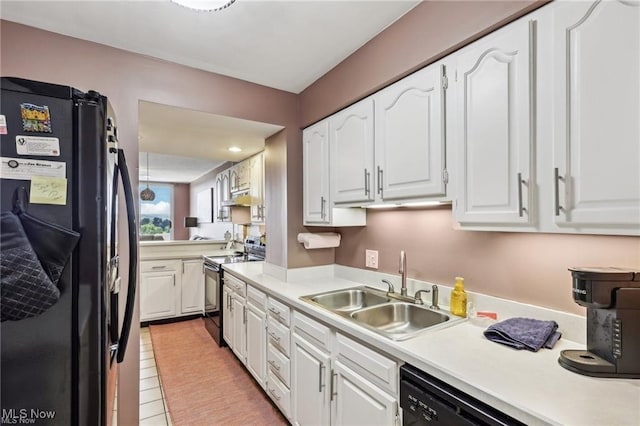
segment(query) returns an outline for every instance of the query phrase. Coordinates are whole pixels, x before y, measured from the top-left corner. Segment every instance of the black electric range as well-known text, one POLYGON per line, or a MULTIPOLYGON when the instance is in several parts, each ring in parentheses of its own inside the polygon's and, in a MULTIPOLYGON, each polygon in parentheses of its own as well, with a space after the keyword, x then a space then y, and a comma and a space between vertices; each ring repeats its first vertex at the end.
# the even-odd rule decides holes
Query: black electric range
POLYGON ((219 346, 226 346, 223 337, 223 321, 220 302, 222 299, 222 280, 224 272, 221 265, 225 264, 265 260, 265 253, 266 249, 265 245, 260 243, 259 239, 247 238, 244 243, 244 251, 237 251, 233 255, 221 256, 203 256, 205 276, 205 316, 204 314, 205 327, 219 346))

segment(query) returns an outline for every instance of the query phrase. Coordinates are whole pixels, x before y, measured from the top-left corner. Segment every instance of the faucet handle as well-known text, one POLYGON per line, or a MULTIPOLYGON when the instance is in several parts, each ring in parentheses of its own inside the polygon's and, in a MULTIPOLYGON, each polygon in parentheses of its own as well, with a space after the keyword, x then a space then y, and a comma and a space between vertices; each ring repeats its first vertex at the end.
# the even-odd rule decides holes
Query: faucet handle
POLYGON ((414 296, 414 303, 419 304, 424 304, 424 303, 421 298, 420 293, 428 293, 432 291, 428 289, 423 289, 417 291, 414 296))
POLYGON ((395 293, 393 284, 389 281, 385 279, 382 279, 381 281, 386 284, 388 285, 388 293, 395 293))

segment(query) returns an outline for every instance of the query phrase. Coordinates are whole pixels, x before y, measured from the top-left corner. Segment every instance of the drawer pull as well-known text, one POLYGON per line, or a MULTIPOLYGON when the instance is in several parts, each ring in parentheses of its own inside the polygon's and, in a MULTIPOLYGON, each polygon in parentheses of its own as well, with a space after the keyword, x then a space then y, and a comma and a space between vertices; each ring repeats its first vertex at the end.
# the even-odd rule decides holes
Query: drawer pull
POLYGON ((273 314, 279 317, 280 317, 280 311, 274 308, 269 308, 269 311, 273 314))
POLYGON ((278 401, 282 398, 278 395, 274 389, 269 388, 269 393, 278 401))
POLYGON ((270 332, 269 335, 272 338, 277 342, 280 343, 280 337, 275 334, 270 332))
POLYGON ((152 269, 164 269, 168 266, 165 265, 161 265, 163 266, 152 266, 152 269))
POLYGON ((276 365, 276 363, 272 360, 270 360, 269 363, 276 371, 280 371, 280 366, 276 365))

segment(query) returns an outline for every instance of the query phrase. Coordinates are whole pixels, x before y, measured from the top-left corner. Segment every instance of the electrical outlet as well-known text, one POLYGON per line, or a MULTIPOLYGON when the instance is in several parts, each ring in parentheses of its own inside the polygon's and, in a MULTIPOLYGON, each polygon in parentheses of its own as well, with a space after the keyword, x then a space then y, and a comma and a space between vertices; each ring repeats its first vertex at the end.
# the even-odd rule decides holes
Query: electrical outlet
POLYGON ((376 250, 365 250, 365 265, 367 268, 378 269, 378 251, 376 250))

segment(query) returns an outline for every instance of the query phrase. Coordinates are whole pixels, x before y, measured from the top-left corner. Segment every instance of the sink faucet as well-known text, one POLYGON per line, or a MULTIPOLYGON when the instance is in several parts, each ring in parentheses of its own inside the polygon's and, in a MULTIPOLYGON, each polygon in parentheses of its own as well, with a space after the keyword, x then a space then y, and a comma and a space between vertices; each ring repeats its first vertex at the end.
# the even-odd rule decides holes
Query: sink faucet
POLYGON ((400 261, 399 272, 401 275, 401 295, 403 296, 407 296, 407 268, 406 255, 404 250, 401 250, 400 255, 400 261))

